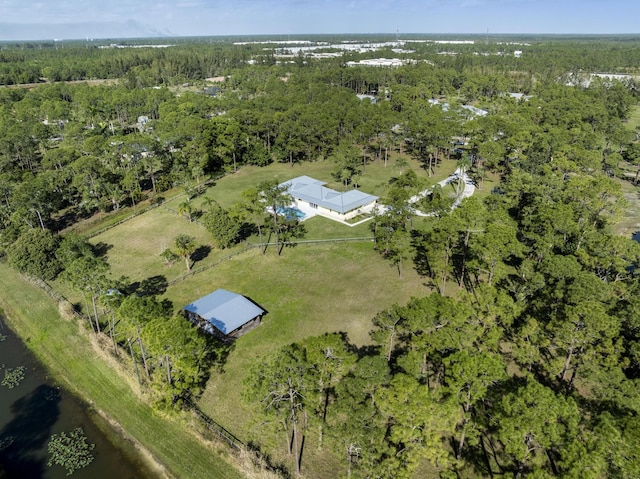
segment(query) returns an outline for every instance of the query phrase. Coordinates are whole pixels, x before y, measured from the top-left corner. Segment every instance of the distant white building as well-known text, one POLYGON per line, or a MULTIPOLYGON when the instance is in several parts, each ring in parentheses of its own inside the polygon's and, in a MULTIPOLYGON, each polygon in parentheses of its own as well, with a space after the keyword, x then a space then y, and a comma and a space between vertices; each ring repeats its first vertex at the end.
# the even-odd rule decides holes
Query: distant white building
POLYGON ((142 115, 137 118, 137 122, 136 125, 138 129, 138 130, 142 132, 146 130, 147 126, 147 125, 150 121, 149 117, 145 115, 142 115))
POLYGON ((462 44, 468 44, 472 45, 476 43, 475 42, 474 40, 434 40, 433 43, 438 44, 457 44, 455 45, 462 44))
POLYGON ((591 79, 596 77, 608 80, 615 80, 619 81, 632 80, 638 77, 626 74, 601 73, 593 73, 590 75, 591 79))
POLYGON ((512 98, 518 101, 522 100, 527 101, 533 97, 532 95, 526 95, 522 93, 513 92, 509 92, 508 95, 512 98))
MULTIPOLYGON (((487 116, 489 112, 471 105, 461 105, 460 108, 467 117, 482 117, 487 116)), ((440 105, 443 111, 449 111, 451 108, 450 104, 446 102, 441 104, 437 99, 431 99, 427 100, 431 106, 440 105)))
POLYGON ((374 95, 366 94, 358 94, 356 95, 360 100, 369 99, 372 104, 378 103, 377 102, 376 98, 374 95))
POLYGON ((389 59, 385 58, 379 58, 375 59, 366 59, 355 62, 353 61, 347 62, 347 66, 367 66, 390 67, 398 67, 404 65, 406 61, 396 58, 389 59))

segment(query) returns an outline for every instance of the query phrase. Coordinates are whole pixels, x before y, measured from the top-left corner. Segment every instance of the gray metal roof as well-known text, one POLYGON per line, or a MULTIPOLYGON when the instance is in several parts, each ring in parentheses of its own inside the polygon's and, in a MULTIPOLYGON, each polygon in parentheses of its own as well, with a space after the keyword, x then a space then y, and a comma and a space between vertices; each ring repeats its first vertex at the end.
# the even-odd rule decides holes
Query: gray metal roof
POLYGON ((357 190, 352 190, 342 193, 336 191, 323 186, 326 183, 307 176, 299 176, 281 184, 288 187, 288 193, 293 197, 343 214, 376 201, 378 197, 361 192, 357 190))
POLYGON ((184 307, 183 309, 198 315, 210 323, 223 333, 228 334, 250 321, 256 317, 262 315, 265 311, 243 296, 223 289, 219 289, 203 297, 184 307))

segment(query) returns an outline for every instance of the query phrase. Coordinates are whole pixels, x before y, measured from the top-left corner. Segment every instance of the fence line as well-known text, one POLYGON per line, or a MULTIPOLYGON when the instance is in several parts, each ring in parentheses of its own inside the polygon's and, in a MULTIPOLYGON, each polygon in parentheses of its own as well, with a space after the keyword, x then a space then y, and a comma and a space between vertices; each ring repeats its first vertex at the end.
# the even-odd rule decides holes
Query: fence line
POLYGON ((189 409, 196 414, 201 421, 206 425, 207 429, 213 432, 221 439, 227 443, 231 447, 235 449, 240 450, 244 448, 245 444, 232 433, 222 426, 201 410, 199 406, 194 403, 189 399, 185 398, 184 402, 189 409))
MULTIPOLYGON (((233 434, 206 414, 194 403, 189 398, 184 398, 185 403, 205 424, 208 429, 216 433, 219 437, 227 442, 232 448, 241 449, 245 444, 233 434)), ((57 291, 47 282, 41 279, 32 276, 24 275, 22 276, 46 292, 46 294, 56 301, 68 301, 66 297, 57 291)), ((74 315, 80 319, 87 320, 88 318, 73 308, 74 315)))
MULTIPOLYGON (((201 410, 199 406, 191 401, 189 398, 184 398, 185 405, 193 412, 209 431, 213 432, 220 439, 231 447, 235 451, 250 451, 240 439, 201 410)), ((66 297, 57 291, 47 282, 38 278, 26 275, 22 276, 46 292, 48 296, 57 301, 68 301, 66 297)), ((81 319, 87 320, 88 318, 76 311, 74 307, 73 312, 75 316, 81 319)), ((252 452, 258 457, 259 453, 255 451, 252 452)))
MULTIPOLYGON (((147 206, 139 209, 132 213, 130 215, 104 227, 94 232, 85 235, 88 240, 103 233, 113 228, 131 220, 151 210, 161 206, 166 210, 180 217, 180 213, 164 205, 168 201, 165 200, 160 203, 154 203, 147 206)), ((179 194, 169 200, 171 201, 185 194, 179 194)), ((201 224, 197 219, 191 221, 196 223, 201 224)))
MULTIPOLYGON (((179 213, 163 205, 168 200, 164 200, 160 203, 154 203, 135 211, 130 215, 122 219, 95 232, 85 235, 86 238, 89 239, 98 235, 130 220, 146 212, 159 206, 162 206, 169 211, 179 215, 179 213)), ((232 172, 226 172, 211 177, 203 182, 203 185, 205 189, 211 184, 231 173, 232 172)), ((170 201, 185 195, 183 192, 171 198, 170 201)))
MULTIPOLYGON (((201 408, 191 400, 189 396, 183 398, 184 403, 187 408, 196 415, 205 427, 231 448, 234 454, 248 453, 253 455, 256 461, 262 463, 262 466, 258 466, 265 470, 275 472, 280 477, 286 478, 290 477, 287 470, 282 466, 275 465, 271 463, 270 458, 259 450, 252 447, 251 442, 248 446, 236 436, 201 410, 201 408)), ((32 276, 23 274, 23 277, 45 291, 47 295, 56 301, 67 301, 69 300, 46 281, 32 276)), ((72 307, 73 314, 78 318, 84 320, 91 320, 87 317, 72 307)), ((247 244, 244 250, 229 256, 235 256, 249 249, 253 249, 261 245, 247 244)), ((104 335, 103 330, 98 333, 104 335)))
MULTIPOLYGON (((211 264, 192 269, 192 270, 169 281, 168 280, 168 285, 173 285, 190 277, 213 268, 234 258, 250 250, 260 248, 265 248, 269 246, 275 246, 277 243, 271 242, 259 244, 245 242, 245 247, 233 253, 223 257, 211 264)), ((282 242, 278 243, 279 246, 291 246, 309 244, 345 243, 350 242, 373 242, 375 237, 361 237, 359 238, 344 238, 330 239, 308 240, 300 240, 292 242, 282 242)))
POLYGON ((93 329, 92 321, 89 310, 87 312, 88 316, 83 314, 77 310, 71 301, 58 291, 46 281, 29 275, 23 274, 23 277, 37 286, 47 293, 48 296, 59 303, 62 302, 67 302, 71 307, 71 311, 76 318, 90 323, 93 329))
POLYGON ((213 268, 242 254, 251 249, 255 249, 257 246, 251 244, 247 244, 244 248, 217 260, 217 261, 211 264, 193 269, 188 272, 169 281, 168 280, 168 285, 173 285, 189 277, 200 273, 213 268))
POLYGON ((135 218, 145 213, 150 210, 158 207, 158 204, 152 204, 138 210, 126 217, 114 223, 104 227, 94 232, 87 234, 85 238, 90 239, 103 233, 111 229, 135 218))
MULTIPOLYGON (((339 238, 327 239, 305 240, 299 240, 288 242, 286 241, 279 243, 288 246, 300 244, 315 244, 332 243, 355 242, 372 242, 376 239, 373 237, 356 237, 352 238, 339 238)), ((276 244, 271 242, 266 244, 268 247, 276 244)))

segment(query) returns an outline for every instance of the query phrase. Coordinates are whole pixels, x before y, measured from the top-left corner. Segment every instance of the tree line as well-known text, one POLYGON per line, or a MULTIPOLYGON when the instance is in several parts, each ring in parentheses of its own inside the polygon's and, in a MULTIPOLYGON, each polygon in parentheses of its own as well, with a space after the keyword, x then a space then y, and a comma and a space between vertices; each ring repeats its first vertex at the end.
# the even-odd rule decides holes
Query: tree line
MULTIPOLYGON (((15 85, 32 83, 102 79, 122 79, 132 87, 147 87, 157 85, 175 85, 229 73, 238 69, 246 69, 249 61, 256 65, 274 66, 278 60, 275 55, 275 48, 287 49, 287 42, 270 44, 274 49, 265 49, 263 45, 246 42, 235 46, 230 38, 211 38, 207 41, 177 38, 145 41, 145 43, 171 43, 169 48, 105 48, 97 43, 80 41, 3 44, 0 50, 0 85, 15 85)), ((551 36, 541 37, 493 36, 488 42, 481 36, 471 37, 475 44, 440 44, 432 42, 433 37, 406 37, 411 53, 388 50, 361 53, 347 52, 333 64, 340 64, 378 56, 409 58, 419 61, 427 61, 441 68, 450 68, 467 81, 477 74, 493 73, 493 82, 499 82, 507 76, 517 75, 529 89, 533 85, 530 75, 533 71, 547 80, 578 72, 606 72, 632 74, 637 72, 638 57, 637 39, 630 37, 590 37, 560 38, 551 36), (513 50, 522 50, 525 54, 520 58, 514 58, 513 50)), ((368 72, 359 79, 348 81, 346 86, 353 87, 368 84, 383 84, 374 78, 389 73, 368 72)), ((312 60, 301 55, 294 59, 300 65, 309 64, 312 60)), ((395 38, 363 38, 362 42, 377 41, 395 41, 395 38)), ((122 42, 125 47, 136 46, 135 42, 122 42)), ((310 37, 309 41, 321 41, 325 39, 310 37)), ((333 52, 329 47, 320 51, 333 52)))

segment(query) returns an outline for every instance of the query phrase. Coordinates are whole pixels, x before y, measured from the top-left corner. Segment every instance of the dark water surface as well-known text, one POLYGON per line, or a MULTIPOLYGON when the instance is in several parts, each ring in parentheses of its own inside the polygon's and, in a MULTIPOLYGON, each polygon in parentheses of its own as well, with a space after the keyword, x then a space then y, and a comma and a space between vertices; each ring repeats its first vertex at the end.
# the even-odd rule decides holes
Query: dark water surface
MULTIPOLYGON (((152 474, 135 462, 133 447, 114 435, 110 439, 121 444, 114 445, 104 433, 97 427, 88 408, 68 392, 55 386, 54 382, 47 377, 44 369, 16 335, 6 325, 0 315, 0 382, 5 378, 5 368, 25 367, 25 379, 13 389, 0 385, 0 478, 5 479, 60 479, 68 477, 65 469, 58 465, 48 466, 47 442, 53 433, 70 432, 77 427, 82 427, 89 443, 95 444, 94 459, 89 466, 75 471, 71 477, 75 479, 118 479, 153 478, 152 474)), ((101 420, 94 414, 94 420, 101 420)))

